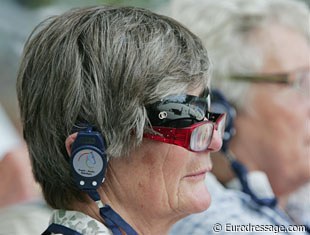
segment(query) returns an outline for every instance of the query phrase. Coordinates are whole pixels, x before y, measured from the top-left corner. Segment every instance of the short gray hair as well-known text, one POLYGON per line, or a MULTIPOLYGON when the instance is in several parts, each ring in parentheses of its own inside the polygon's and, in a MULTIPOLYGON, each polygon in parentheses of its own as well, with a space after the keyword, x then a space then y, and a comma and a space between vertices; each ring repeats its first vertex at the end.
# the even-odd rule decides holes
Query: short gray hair
POLYGON ((169 15, 183 23, 201 38, 204 44, 208 49, 209 55, 212 61, 213 67, 212 85, 221 89, 232 103, 239 108, 243 107, 244 95, 248 91, 249 83, 230 80, 230 76, 245 73, 255 73, 261 70, 263 64, 262 55, 248 35, 257 28, 262 27, 275 22, 296 30, 309 39, 309 9, 304 3, 293 0, 195 0, 176 0, 171 3, 169 15))
POLYGON ((53 17, 41 23, 34 31, 26 43, 17 81, 17 91, 24 131, 24 137, 28 145, 32 160, 35 177, 42 187, 46 201, 54 208, 70 208, 74 200, 84 201, 83 196, 74 185, 65 147, 65 141, 77 120, 84 120, 97 127, 107 142, 107 153, 109 157, 121 157, 126 155, 142 142, 143 134, 148 128, 148 119, 145 106, 167 95, 185 92, 196 87, 209 85, 209 61, 206 51, 197 37, 184 27, 171 18, 159 15, 143 9, 126 7, 110 7, 100 6, 73 10, 59 16, 53 17))

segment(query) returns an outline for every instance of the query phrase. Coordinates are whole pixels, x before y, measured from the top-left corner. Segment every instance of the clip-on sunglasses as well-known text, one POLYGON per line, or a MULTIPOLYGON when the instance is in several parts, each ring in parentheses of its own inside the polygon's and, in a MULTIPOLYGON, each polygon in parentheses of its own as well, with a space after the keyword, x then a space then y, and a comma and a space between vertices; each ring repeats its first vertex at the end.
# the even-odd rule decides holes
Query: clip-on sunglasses
POLYGON ((146 107, 149 119, 153 130, 157 133, 145 133, 144 137, 150 139, 183 147, 194 152, 199 152, 206 151, 209 147, 215 130, 218 130, 222 139, 225 126, 226 113, 212 113, 208 111, 208 97, 209 93, 207 89, 207 95, 205 91, 204 97, 200 97, 184 94, 172 96, 169 96, 146 107))

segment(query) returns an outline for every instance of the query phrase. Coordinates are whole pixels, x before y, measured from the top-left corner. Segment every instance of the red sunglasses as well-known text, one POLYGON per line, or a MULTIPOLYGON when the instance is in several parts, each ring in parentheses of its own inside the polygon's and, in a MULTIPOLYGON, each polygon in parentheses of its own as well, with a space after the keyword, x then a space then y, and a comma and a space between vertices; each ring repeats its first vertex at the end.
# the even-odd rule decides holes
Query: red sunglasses
POLYGON ((223 137, 225 126, 226 114, 224 113, 220 114, 208 112, 209 120, 205 121, 200 121, 187 127, 181 128, 176 128, 157 126, 153 126, 152 128, 157 134, 145 133, 143 137, 153 140, 180 146, 194 152, 200 152, 208 150, 212 140, 214 131, 217 130, 219 131, 221 139, 223 137))

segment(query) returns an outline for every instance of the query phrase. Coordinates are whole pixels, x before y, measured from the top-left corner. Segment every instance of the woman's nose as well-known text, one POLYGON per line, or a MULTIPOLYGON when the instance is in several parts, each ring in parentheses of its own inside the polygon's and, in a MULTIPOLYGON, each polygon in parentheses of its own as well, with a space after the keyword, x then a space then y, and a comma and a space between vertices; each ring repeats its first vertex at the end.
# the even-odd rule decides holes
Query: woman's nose
POLYGON ((219 131, 218 130, 214 130, 213 136, 212 137, 211 142, 208 148, 209 151, 215 152, 220 150, 222 146, 223 140, 222 142, 222 137, 219 131))

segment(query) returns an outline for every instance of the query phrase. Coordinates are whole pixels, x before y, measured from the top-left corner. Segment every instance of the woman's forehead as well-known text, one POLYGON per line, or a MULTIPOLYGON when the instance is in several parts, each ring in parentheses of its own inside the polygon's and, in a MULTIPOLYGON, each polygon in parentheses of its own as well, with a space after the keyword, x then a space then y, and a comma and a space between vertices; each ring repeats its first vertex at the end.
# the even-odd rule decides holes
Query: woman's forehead
POLYGON ((283 73, 295 70, 302 67, 309 66, 309 62, 310 46, 308 41, 306 37, 301 33, 286 26, 278 24, 273 24, 257 30, 255 34, 257 43, 257 47, 261 49, 264 61, 261 73, 283 73))

